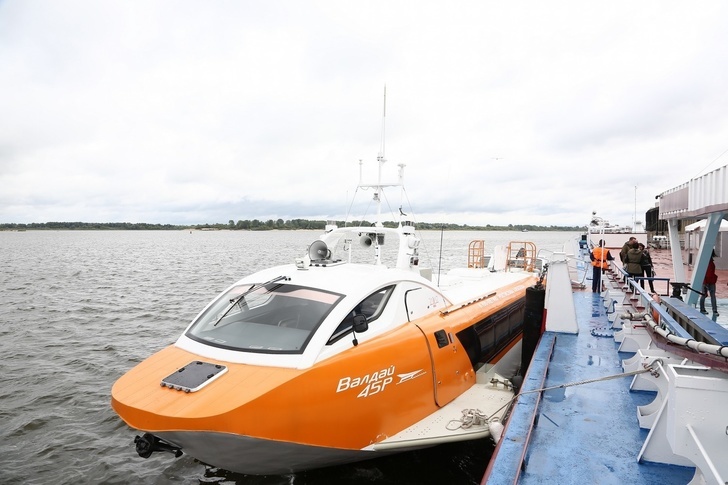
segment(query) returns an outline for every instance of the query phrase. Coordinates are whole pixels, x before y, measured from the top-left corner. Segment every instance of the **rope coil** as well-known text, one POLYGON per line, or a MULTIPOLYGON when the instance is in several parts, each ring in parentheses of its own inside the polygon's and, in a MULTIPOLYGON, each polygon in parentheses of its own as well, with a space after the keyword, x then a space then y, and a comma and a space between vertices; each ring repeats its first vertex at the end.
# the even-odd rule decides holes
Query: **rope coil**
POLYGON ((453 431, 460 429, 467 429, 476 426, 484 426, 488 425, 489 417, 479 409, 462 409, 462 418, 452 420, 446 425, 446 429, 453 431), (457 423, 458 426, 452 427, 453 423, 457 423))

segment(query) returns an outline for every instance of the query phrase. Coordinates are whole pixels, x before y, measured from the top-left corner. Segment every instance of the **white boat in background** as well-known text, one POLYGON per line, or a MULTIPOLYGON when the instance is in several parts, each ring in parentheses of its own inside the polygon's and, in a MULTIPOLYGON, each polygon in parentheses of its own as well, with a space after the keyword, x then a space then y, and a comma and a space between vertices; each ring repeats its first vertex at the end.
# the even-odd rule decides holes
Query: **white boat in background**
POLYGON ((630 237, 634 237, 642 244, 647 245, 647 234, 644 230, 641 221, 636 221, 634 227, 614 225, 607 220, 597 215, 596 211, 593 211, 590 222, 587 227, 587 231, 582 239, 588 247, 592 248, 598 246, 600 240, 604 240, 606 249, 621 249, 624 244, 630 237))
MULTIPOLYGON (((462 268, 437 275, 420 260, 420 241, 412 221, 401 219, 396 228, 385 227, 380 220, 369 226, 341 227, 328 225, 325 233, 289 264, 266 269, 238 280, 207 305, 182 333, 176 342, 137 365, 113 384, 112 407, 129 426, 145 433, 135 439, 138 454, 146 458, 156 451, 184 452, 203 462, 230 471, 251 474, 281 474, 361 460, 456 441, 489 437, 492 423, 503 421, 514 394, 513 379, 521 368, 521 345, 527 290, 536 287, 543 294, 535 245, 525 242, 494 249, 494 257, 488 258, 481 240, 471 243, 462 268)), ((372 189, 378 205, 385 187, 403 187, 404 164, 399 166, 399 181, 390 185, 380 182, 384 158, 380 155, 378 181, 358 187, 372 189)), ((539 329, 543 310, 534 311, 539 329)))

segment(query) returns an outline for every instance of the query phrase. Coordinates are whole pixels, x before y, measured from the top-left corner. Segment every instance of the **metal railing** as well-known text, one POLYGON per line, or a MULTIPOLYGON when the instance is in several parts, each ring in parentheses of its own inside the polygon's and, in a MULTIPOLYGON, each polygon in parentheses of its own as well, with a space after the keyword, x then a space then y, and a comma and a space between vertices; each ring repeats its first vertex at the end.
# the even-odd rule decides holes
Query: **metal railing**
POLYGON ((671 292, 671 279, 666 277, 632 277, 621 267, 617 265, 614 261, 610 261, 611 269, 614 272, 620 274, 623 280, 633 280, 642 290, 645 282, 652 281, 654 287, 654 283, 665 282, 665 287, 666 291, 663 293, 656 291, 657 294, 661 296, 670 296, 671 292))
MULTIPOLYGON (((652 313, 654 319, 660 326, 681 337, 693 339, 699 342, 718 345, 728 345, 728 330, 701 313, 697 309, 686 304, 680 296, 671 295, 667 294, 668 298, 653 299, 651 294, 641 287, 640 282, 649 278, 631 277, 620 267, 613 264, 613 271, 617 271, 620 276, 624 278, 630 292, 639 299, 639 305, 652 313)), ((668 288, 671 286, 669 278, 652 278, 656 280, 666 280, 668 288)), ((683 285, 677 285, 672 289, 677 289, 678 295, 683 285)))

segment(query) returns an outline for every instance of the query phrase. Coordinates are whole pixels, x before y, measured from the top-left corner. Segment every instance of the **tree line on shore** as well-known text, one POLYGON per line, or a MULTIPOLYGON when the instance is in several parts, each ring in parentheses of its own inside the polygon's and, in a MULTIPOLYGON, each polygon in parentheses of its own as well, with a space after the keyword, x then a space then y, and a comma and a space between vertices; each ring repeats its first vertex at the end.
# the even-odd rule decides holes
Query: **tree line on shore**
MULTIPOLYGON (((0 230, 132 230, 252 230, 256 231, 265 230, 324 230, 326 225, 331 221, 299 219, 286 220, 280 219, 263 221, 255 219, 252 220, 230 220, 226 223, 184 225, 117 222, 98 223, 74 222, 16 223, 0 223, 0 230)), ((417 224, 417 230, 466 230, 489 231, 579 231, 586 229, 582 226, 545 226, 522 224, 472 226, 448 223, 430 223, 422 222, 417 224)), ((351 221, 346 224, 342 221, 333 221, 338 227, 351 226, 369 226, 373 224, 366 221, 351 221)), ((389 221, 382 223, 386 227, 398 227, 396 222, 389 221)))

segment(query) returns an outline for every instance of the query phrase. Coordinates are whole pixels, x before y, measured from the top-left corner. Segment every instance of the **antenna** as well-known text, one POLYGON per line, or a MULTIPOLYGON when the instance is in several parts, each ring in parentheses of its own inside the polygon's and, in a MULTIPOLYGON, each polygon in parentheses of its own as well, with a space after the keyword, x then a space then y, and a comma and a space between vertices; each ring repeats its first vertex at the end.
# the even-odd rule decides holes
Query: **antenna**
POLYGON ((635 198, 634 207, 633 228, 633 232, 637 231, 636 230, 636 226, 637 218, 636 214, 637 212, 637 185, 635 185, 635 198))
POLYGON ((386 110, 386 83, 384 87, 383 106, 383 113, 381 133, 381 143, 379 156, 383 161, 385 154, 385 132, 386 110))

